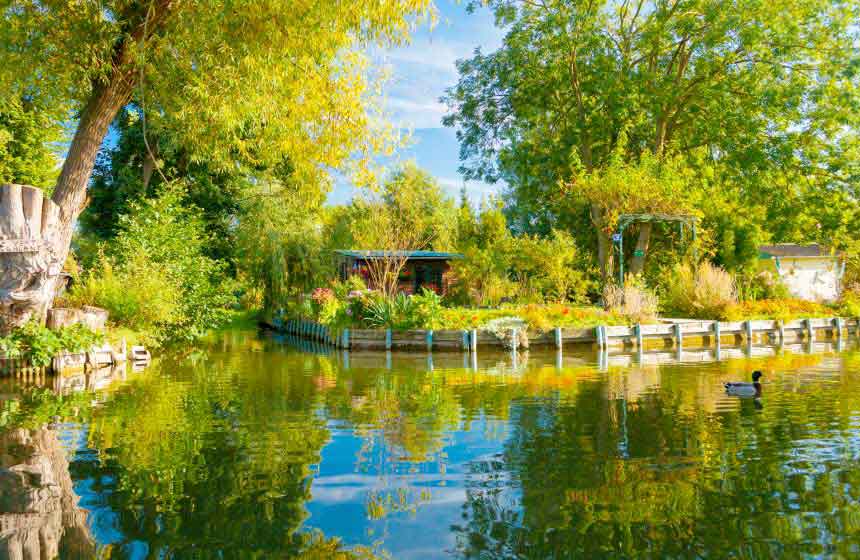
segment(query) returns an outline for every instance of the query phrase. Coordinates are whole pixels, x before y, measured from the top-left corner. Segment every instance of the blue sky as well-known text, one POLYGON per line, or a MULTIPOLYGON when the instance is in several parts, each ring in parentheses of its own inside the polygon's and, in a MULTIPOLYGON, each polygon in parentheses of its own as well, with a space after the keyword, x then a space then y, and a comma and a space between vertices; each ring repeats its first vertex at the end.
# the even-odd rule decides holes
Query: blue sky
MULTIPOLYGON (((409 45, 383 50, 373 60, 388 67, 390 78, 385 87, 385 105, 394 123, 405 130, 411 131, 411 142, 396 154, 395 162, 413 160, 436 177, 444 190, 452 196, 458 196, 464 182, 457 170, 459 147, 453 130, 442 126, 441 120, 447 109, 439 100, 446 88, 454 85, 458 78, 455 62, 471 56, 476 48, 481 48, 483 52, 491 52, 501 45, 503 32, 494 26, 492 13, 487 8, 479 8, 473 13, 467 13, 465 5, 452 0, 437 0, 438 20, 432 28, 426 23, 417 29, 409 45)), ((470 199, 476 203, 488 195, 498 192, 500 186, 471 181, 465 184, 470 199)), ((340 179, 327 200, 332 204, 344 203, 349 200, 357 190, 346 180, 340 179)))

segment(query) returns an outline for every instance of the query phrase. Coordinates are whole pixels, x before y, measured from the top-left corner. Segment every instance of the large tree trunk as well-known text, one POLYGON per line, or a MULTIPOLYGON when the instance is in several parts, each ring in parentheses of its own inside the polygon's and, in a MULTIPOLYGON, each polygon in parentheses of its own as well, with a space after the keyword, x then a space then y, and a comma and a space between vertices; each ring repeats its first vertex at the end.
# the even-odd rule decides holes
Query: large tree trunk
POLYGON ((89 101, 83 111, 54 192, 52 199, 60 208, 58 251, 63 261, 68 253, 75 222, 81 212, 85 208, 87 186, 93 170, 97 154, 112 122, 121 108, 129 101, 134 83, 131 74, 116 71, 108 84, 95 85, 89 101))
POLYGON ((630 274, 637 275, 642 273, 644 269, 644 265, 648 249, 652 227, 651 223, 645 222, 640 224, 637 242, 634 253, 631 259, 629 270, 630 274))
POLYGON ((82 112, 78 127, 71 144, 51 201, 44 199, 41 190, 34 187, 11 185, 0 186, 0 263, 0 332, 4 333, 31 320, 44 321, 58 289, 62 268, 68 254, 76 220, 85 206, 87 187, 98 151, 116 114, 130 98, 133 83, 130 75, 115 72, 110 82, 103 85, 95 85, 90 100, 82 112))
POLYGON ((0 186, 0 331, 6 334, 11 327, 21 325, 32 319, 43 322, 46 317, 48 306, 54 295, 62 264, 56 252, 59 209, 52 201, 44 199, 42 191, 35 187, 10 184, 0 186))

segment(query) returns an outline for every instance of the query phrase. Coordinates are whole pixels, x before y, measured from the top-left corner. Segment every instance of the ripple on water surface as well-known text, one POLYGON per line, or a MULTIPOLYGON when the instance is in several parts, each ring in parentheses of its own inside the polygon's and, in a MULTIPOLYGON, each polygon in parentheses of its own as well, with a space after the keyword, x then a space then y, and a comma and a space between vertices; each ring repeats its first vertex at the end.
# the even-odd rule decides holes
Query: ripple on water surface
MULTIPOLYGON (((273 558, 327 558, 337 554, 402 558, 745 557, 851 557, 860 554, 860 360, 858 352, 759 352, 761 356, 719 361, 650 364, 636 357, 601 357, 590 353, 481 355, 476 364, 464 355, 315 354, 237 332, 190 360, 160 360, 143 373, 128 373, 98 394, 38 392, 7 379, 2 381, 2 483, 0 551, 24 552, 32 543, 32 527, 41 525, 44 548, 55 542, 60 557, 273 558), (723 382, 746 380, 754 368, 765 372, 760 400, 726 396, 723 382), (23 522, 25 506, 46 513, 23 522)), ((87 387, 85 380, 69 380, 66 387, 87 387)))

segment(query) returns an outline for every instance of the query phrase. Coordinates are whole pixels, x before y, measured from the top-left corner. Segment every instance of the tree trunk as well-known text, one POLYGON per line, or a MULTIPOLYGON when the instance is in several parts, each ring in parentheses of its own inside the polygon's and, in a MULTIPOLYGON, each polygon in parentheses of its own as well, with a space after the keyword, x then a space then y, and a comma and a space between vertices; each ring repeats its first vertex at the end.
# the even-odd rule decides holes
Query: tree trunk
POLYGON ((54 192, 52 199, 60 208, 59 243, 57 248, 60 257, 63 262, 68 252, 75 221, 85 206, 87 186, 93 170, 97 154, 112 122, 121 108, 129 101, 134 83, 131 74, 116 71, 108 84, 95 85, 89 101, 83 111, 54 192))
POLYGON ((652 227, 651 223, 645 222, 640 225, 638 237, 633 256, 632 256, 629 268, 630 274, 637 275, 642 273, 644 269, 644 265, 647 253, 652 227))
POLYGON ((597 237, 598 253, 598 258, 601 274, 602 281, 605 283, 611 280, 614 266, 614 257, 612 242, 608 234, 605 230, 605 221, 598 205, 592 204, 590 210, 591 218, 594 225, 597 237))
POLYGON ((44 199, 41 190, 34 187, 15 185, 0 186, 0 283, 0 332, 6 332, 33 319, 43 323, 60 286, 61 272, 69 250, 75 222, 85 206, 87 187, 98 152, 111 123, 120 109, 130 98, 132 86, 131 76, 115 72, 110 82, 104 85, 95 85, 89 101, 84 109, 59 177, 52 200, 44 199))
POLYGON ((59 208, 50 200, 44 199, 42 191, 35 187, 10 184, 0 186, 0 330, 5 335, 12 327, 22 325, 32 319, 44 322, 48 307, 54 296, 62 264, 56 253, 58 230, 59 208))

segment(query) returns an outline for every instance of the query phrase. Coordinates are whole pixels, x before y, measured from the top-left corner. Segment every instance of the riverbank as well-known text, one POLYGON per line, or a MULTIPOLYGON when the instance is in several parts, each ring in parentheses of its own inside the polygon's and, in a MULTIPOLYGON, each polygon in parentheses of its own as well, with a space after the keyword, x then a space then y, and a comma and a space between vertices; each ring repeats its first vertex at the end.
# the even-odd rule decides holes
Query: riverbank
POLYGON ((660 323, 627 325, 599 325, 589 328, 574 328, 556 327, 542 332, 514 326, 505 331, 480 329, 454 330, 413 329, 398 331, 390 329, 346 329, 334 330, 315 321, 266 319, 270 327, 283 333, 339 348, 363 350, 379 350, 474 351, 479 347, 494 347, 514 350, 536 346, 553 346, 560 349, 567 344, 580 345, 595 344, 599 347, 618 346, 643 348, 649 345, 655 345, 682 348, 685 343, 702 346, 712 346, 748 344, 765 341, 780 344, 821 339, 840 339, 844 336, 860 336, 860 320, 834 317, 798 319, 790 321, 774 320, 750 320, 738 322, 705 321, 681 319, 663 319, 660 323))

